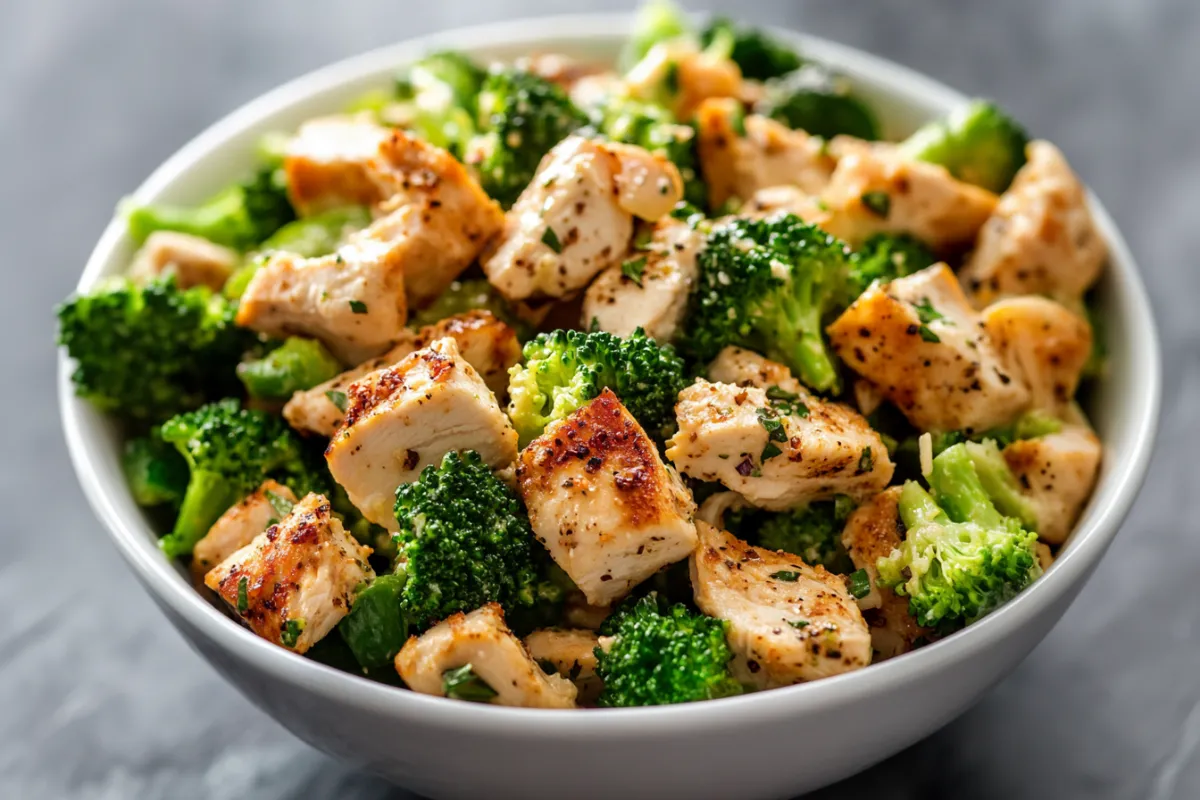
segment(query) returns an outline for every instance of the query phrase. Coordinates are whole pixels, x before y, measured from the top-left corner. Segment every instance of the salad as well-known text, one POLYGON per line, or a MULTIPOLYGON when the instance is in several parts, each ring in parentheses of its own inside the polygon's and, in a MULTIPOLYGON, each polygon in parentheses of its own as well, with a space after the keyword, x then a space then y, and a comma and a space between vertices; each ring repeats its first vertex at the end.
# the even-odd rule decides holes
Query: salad
POLYGON ((126 274, 69 299, 56 310, 77 393, 121 422, 127 434, 123 464, 131 493, 160 531, 164 556, 187 564, 197 585, 258 636, 300 655, 409 690, 465 701, 542 708, 645 706, 706 700, 813 681, 899 656, 980 620, 1037 580, 1071 532, 1094 486, 1103 448, 1075 399, 1106 361, 1089 294, 1107 259, 1080 182, 1053 144, 1033 139, 995 103, 977 100, 895 142, 850 82, 762 31, 721 18, 698 30, 669 2, 648 3, 616 66, 538 52, 511 64, 479 64, 463 52, 433 52, 351 107, 264 139, 257 170, 197 207, 126 204, 121 210, 138 249, 126 274))

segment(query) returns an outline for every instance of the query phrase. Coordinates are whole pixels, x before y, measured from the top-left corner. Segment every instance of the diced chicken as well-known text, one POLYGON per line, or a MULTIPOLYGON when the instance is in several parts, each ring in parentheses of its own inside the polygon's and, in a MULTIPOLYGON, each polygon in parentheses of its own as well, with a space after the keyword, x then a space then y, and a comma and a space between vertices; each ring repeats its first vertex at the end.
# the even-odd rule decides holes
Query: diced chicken
POLYGON ((577 691, 572 682, 556 674, 546 674, 507 626, 500 605, 492 603, 466 614, 459 612, 440 622, 420 636, 410 638, 394 659, 397 672, 412 691, 437 696, 446 696, 445 673, 469 665, 476 676, 496 694, 489 702, 496 705, 536 708, 575 708, 577 691))
POLYGON ((326 449, 326 457, 332 476, 346 491, 351 501, 369 520, 395 532, 399 527, 393 515, 395 490, 401 484, 415 481, 424 467, 440 463, 446 452, 475 449, 487 465, 497 470, 514 462, 518 437, 495 398, 474 368, 463 358, 455 341, 444 337, 406 357, 391 367, 374 372, 347 388, 348 405, 345 420, 326 449))
POLYGON ((694 501, 677 473, 662 462, 657 447, 611 391, 607 391, 549 429, 520 453, 517 470, 518 488, 528 510, 534 534, 593 605, 609 605, 665 565, 684 559, 695 546, 694 501))
POLYGON ((1072 530, 1090 496, 1098 475, 1102 452, 1100 441, 1089 428, 1079 425, 1065 426, 1060 432, 1032 439, 1015 441, 1004 449, 1003 456, 1022 489, 1022 493, 1034 506, 1039 537, 1054 546, 1063 543, 1072 530))
POLYGON ((372 549, 359 544, 342 526, 325 497, 310 493, 280 522, 255 537, 249 544, 233 553, 207 574, 204 583, 230 605, 258 636, 302 654, 334 629, 350 610, 357 586, 375 577, 367 559, 372 549))
POLYGON ((308 390, 296 392, 283 408, 283 415, 295 429, 331 437, 343 418, 348 387, 375 371, 393 365, 411 353, 427 346, 438 339, 449 337, 455 340, 463 357, 480 375, 491 391, 502 400, 507 390, 508 369, 521 359, 521 346, 514 330, 486 310, 474 310, 447 318, 414 332, 405 330, 396 344, 384 355, 366 362, 308 390))
POLYGON ((978 307, 983 307, 1001 297, 1020 295, 1048 295, 1074 307, 1087 289, 1098 278, 1107 254, 1107 246, 1089 211, 1086 191, 1056 146, 1044 141, 1034 141, 1027 149, 1028 162, 1021 168, 979 234, 977 246, 960 275, 964 285, 978 307))
POLYGON ((872 382, 920 431, 980 431, 1008 422, 1028 406, 1030 394, 1021 382, 1009 373, 977 313, 972 309, 952 272, 942 263, 891 282, 869 288, 827 329, 831 345, 847 365, 872 382))
POLYGON ((893 144, 864 142, 846 137, 838 137, 829 145, 839 162, 822 197, 831 216, 824 228, 855 246, 878 232, 908 233, 939 250, 957 250, 970 245, 986 220, 996 207, 997 197, 989 191, 957 180, 942 166, 906 159, 893 144))
POLYGON ((668 443, 667 456, 684 474, 699 480, 717 481, 746 498, 752 505, 771 510, 785 510, 801 504, 845 494, 858 499, 873 494, 886 486, 895 470, 881 438, 858 413, 844 405, 797 392, 793 400, 772 400, 763 388, 698 380, 680 393, 676 409, 679 430, 668 443))
POLYGON ((135 257, 128 273, 133 280, 142 283, 163 275, 173 275, 179 289, 188 289, 197 286, 204 286, 219 292, 239 262, 238 254, 229 248, 217 245, 201 237, 172 231, 156 231, 150 235, 135 257))
POLYGON ((676 167, 665 158, 632 146, 603 143, 572 135, 556 146, 544 158, 534 178, 507 214, 503 233, 484 256, 483 268, 492 284, 509 300, 570 297, 588 284, 595 275, 624 257, 632 234, 634 215, 652 222, 667 214, 682 197, 682 180, 676 167))
POLYGON ((824 140, 786 126, 767 117, 745 114, 740 101, 732 98, 707 100, 697 111, 697 149, 702 170, 708 185, 710 205, 717 209, 731 198, 746 200, 762 189, 782 185, 792 185, 811 195, 820 194, 828 184, 836 162, 827 152, 824 140))
POLYGON ((1029 296, 997 301, 982 311, 985 329, 1012 375, 1022 381, 1030 390, 1032 408, 1055 411, 1072 400, 1092 347, 1092 330, 1087 320, 1058 303, 1043 297, 1029 296))
POLYGON ((707 377, 710 382, 732 384, 741 387, 753 386, 764 389, 775 387, 796 395, 806 403, 812 399, 807 389, 796 379, 785 365, 771 360, 753 351, 734 346, 730 346, 723 349, 709 365, 707 371, 707 377))
POLYGON ((583 303, 582 326, 589 330, 594 323, 602 330, 624 337, 631 336, 638 327, 657 342, 669 342, 675 337, 686 310, 690 292, 697 275, 696 258, 704 243, 705 235, 684 222, 665 216, 656 224, 653 235, 645 251, 632 253, 630 260, 635 266, 641 261, 640 271, 626 269, 624 263, 613 265, 600 274, 587 290, 583 303))
POLYGON ((287 506, 296 504, 296 497, 289 488, 272 480, 267 480, 243 500, 226 511, 212 526, 207 533, 194 547, 191 569, 198 577, 203 577, 209 570, 249 543, 271 525, 287 515, 287 506))
POLYGON ((764 218, 781 212, 793 214, 808 223, 821 227, 825 226, 829 218, 828 211, 819 197, 809 194, 797 186, 781 185, 761 189, 753 193, 738 211, 739 215, 757 218, 764 218))
POLYGON ((740 68, 731 59, 700 49, 696 43, 683 37, 655 45, 625 77, 625 91, 634 98, 669 105, 676 119, 686 123, 706 100, 713 98, 730 98, 741 96, 743 84, 740 68))
POLYGON ((541 629, 533 632, 524 639, 525 645, 531 657, 545 669, 549 665, 560 675, 571 681, 578 690, 578 703, 593 703, 602 691, 602 683, 596 674, 597 660, 594 651, 599 643, 598 635, 591 630, 569 629, 541 629))
POLYGON ((384 200, 384 191, 375 180, 372 164, 381 146, 391 135, 388 129, 379 125, 368 115, 326 117, 311 120, 303 124, 287 145, 284 162, 290 201, 301 215, 308 215, 335 207, 351 205, 370 206, 384 200))
POLYGON ((706 523, 698 521, 699 546, 690 562, 695 601, 703 612, 728 622, 726 638, 735 655, 731 667, 736 679, 764 690, 848 672, 871 664, 871 640, 866 623, 843 580, 820 566, 810 567, 791 554, 756 548, 706 523))

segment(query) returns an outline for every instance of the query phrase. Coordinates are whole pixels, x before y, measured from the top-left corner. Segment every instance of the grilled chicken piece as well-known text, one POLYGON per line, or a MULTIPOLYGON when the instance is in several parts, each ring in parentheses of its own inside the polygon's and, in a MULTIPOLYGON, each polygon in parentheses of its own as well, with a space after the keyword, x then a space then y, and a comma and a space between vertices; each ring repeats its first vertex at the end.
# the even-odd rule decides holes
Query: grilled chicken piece
POLYGON ((894 468, 882 440, 861 416, 847 406, 797 392, 794 400, 772 402, 764 388, 711 382, 700 379, 680 393, 676 409, 679 430, 668 443, 667 456, 684 474, 699 480, 717 481, 746 498, 754 506, 777 511, 842 494, 861 499, 879 491, 890 481, 894 468))
POLYGON ((466 614, 456 613, 431 628, 419 637, 411 637, 396 656, 395 667, 407 686, 415 692, 445 697, 445 672, 469 665, 474 673, 497 694, 489 702, 496 705, 536 708, 575 708, 577 691, 570 681, 556 674, 546 674, 506 624, 501 607, 494 602, 466 614))
POLYGON ((699 546, 690 561, 695 600, 701 611, 728 622, 726 638, 735 655, 731 668, 736 679, 764 690, 827 677, 865 667, 871 662, 871 638, 862 615, 842 578, 826 571, 823 566, 809 567, 794 555, 756 548, 702 521, 697 523, 699 546))
POLYGON ((1020 295, 1047 295, 1075 307, 1100 274, 1108 249, 1088 209, 1086 191, 1058 149, 1046 141, 1036 141, 1027 146, 1028 159, 980 232, 977 245, 960 276, 977 307, 983 307, 1001 297, 1020 295))
POLYGON ((893 144, 866 142, 839 135, 829 146, 839 161, 821 198, 831 213, 825 229, 855 246, 873 234, 881 232, 909 233, 938 250, 957 250, 970 245, 986 220, 996 207, 997 197, 989 191, 957 180, 943 167, 925 162, 907 160, 893 144))
POLYGON ((519 454, 517 472, 518 489, 527 507, 534 534, 593 605, 609 605, 665 565, 684 559, 695 546, 694 501, 677 473, 662 462, 656 446, 612 392, 607 390, 533 441, 519 454))
POLYGON ((722 350, 708 366, 707 377, 710 382, 732 384, 742 387, 752 386, 764 389, 775 387, 797 395, 807 404, 812 398, 807 388, 795 378, 785 365, 771 360, 753 351, 734 346, 728 346, 722 350))
POLYGON ((384 191, 376 182, 372 163, 377 156, 381 145, 390 137, 390 131, 374 122, 370 115, 345 115, 313 119, 303 124, 287 145, 284 162, 289 198, 299 214, 304 216, 337 207, 350 205, 371 206, 384 199, 384 191))
POLYGON ((760 218, 764 218, 781 212, 793 214, 809 224, 824 228, 829 218, 829 212, 820 199, 796 186, 782 185, 768 187, 754 192, 739 209, 739 215, 760 218))
POLYGON ((351 384, 378 370, 393 365, 412 352, 424 348, 438 339, 449 337, 455 340, 463 357, 480 375, 491 391, 502 401, 507 390, 509 368, 521 359, 521 346, 514 330, 486 310, 474 310, 443 319, 416 332, 405 330, 397 343, 385 354, 349 370, 328 381, 310 389, 296 392, 283 408, 283 415, 295 429, 331 437, 344 416, 345 402, 343 398, 351 384))
POLYGON ((700 49, 696 43, 683 37, 656 45, 625 77, 625 89, 633 98, 670 105, 675 119, 688 122, 707 99, 741 97, 744 86, 740 69, 732 60, 700 49))
POLYGON ((578 703, 585 704, 594 703, 602 689, 602 683, 596 674, 597 660, 594 651, 599 643, 597 634, 590 630, 552 628, 534 631, 525 638, 524 643, 531 657, 545 669, 550 665, 560 675, 571 681, 578 690, 578 703))
POLYGON ((475 450, 493 470, 510 465, 516 456, 517 435, 495 398, 474 368, 463 358, 454 339, 443 338, 411 354, 392 366, 372 373, 347 387, 348 406, 344 424, 338 429, 325 454, 332 476, 346 491, 351 501, 370 520, 394 532, 399 528, 392 511, 397 486, 415 481, 426 466, 438 464, 449 451, 475 450))
POLYGON ((205 577, 205 584, 223 598, 258 636, 302 654, 329 633, 351 609, 356 587, 375 578, 367 560, 372 548, 359 544, 333 515, 327 498, 311 493, 296 504, 291 513, 213 568, 205 577))
POLYGON ((1020 380, 1029 388, 1033 408, 1055 411, 1066 405, 1073 397, 1092 348, 1092 330, 1087 320, 1058 303, 1043 297, 1029 296, 997 301, 981 312, 986 330, 1012 375, 1020 380))
POLYGON ((1069 425, 1059 432, 1032 439, 1015 441, 1004 449, 1003 456, 1016 478, 1026 499, 1032 503, 1037 519, 1037 530, 1040 538, 1053 545, 1062 544, 1071 532, 1092 492, 1100 465, 1102 448, 1099 439, 1088 427, 1080 425, 1069 425))
POLYGON ((624 257, 632 234, 634 215, 652 222, 667 214, 682 197, 682 180, 676 167, 665 158, 632 146, 603 143, 572 135, 555 146, 543 159, 536 174, 507 215, 503 233, 484 256, 483 267, 490 281, 509 301, 569 297, 587 285, 595 275, 624 257))
POLYGON ((633 253, 629 258, 635 263, 642 259, 640 279, 629 276, 623 264, 613 265, 600 274, 587 290, 583 301, 582 326, 588 330, 595 323, 601 329, 625 338, 641 328, 652 338, 661 343, 669 342, 675 337, 686 310, 690 292, 697 275, 696 257, 704 244, 704 234, 685 223, 670 217, 664 217, 655 226, 652 238, 645 251, 633 253))
POLYGON ((258 488, 239 503, 228 509, 212 526, 207 533, 194 547, 191 567, 194 574, 201 578, 212 568, 249 543, 271 525, 287 515, 287 507, 296 503, 297 499, 289 488, 272 480, 266 480, 258 488))
POLYGON ((238 253, 228 248, 217 245, 201 237, 172 231, 156 231, 149 236, 134 258, 128 274, 135 282, 143 283, 163 275, 173 275, 177 286, 181 289, 187 289, 197 286, 205 286, 214 291, 220 291, 239 262, 238 253))
POLYGON ((1030 393, 1008 370, 977 313, 971 307, 952 272, 942 263, 889 283, 868 288, 828 329, 831 345, 847 365, 872 382, 921 431, 980 431, 1008 422, 1028 406, 1030 393))
POLYGON ((809 194, 820 194, 828 184, 835 167, 835 160, 827 154, 825 141, 760 115, 746 115, 739 100, 727 97, 705 101, 697 111, 697 148, 703 173, 708 185, 710 206, 719 209, 729 198, 747 199, 762 189, 782 185, 794 185, 809 194))

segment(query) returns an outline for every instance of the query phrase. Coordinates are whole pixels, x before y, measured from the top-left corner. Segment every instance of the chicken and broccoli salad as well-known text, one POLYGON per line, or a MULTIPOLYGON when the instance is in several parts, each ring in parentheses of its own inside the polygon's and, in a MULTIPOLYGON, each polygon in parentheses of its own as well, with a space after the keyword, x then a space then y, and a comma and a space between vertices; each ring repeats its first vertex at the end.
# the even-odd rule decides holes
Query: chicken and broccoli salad
POLYGON ((56 311, 77 394, 120 421, 127 433, 123 464, 131 494, 162 533, 161 548, 255 634, 284 649, 413 691, 471 702, 546 708, 645 706, 706 700, 818 680, 901 655, 976 622, 1037 580, 1074 527, 1097 479, 1102 447, 1075 398, 1105 368, 1090 292, 1107 258, 1081 183, 1053 144, 1033 139, 995 103, 977 100, 895 142, 848 80, 760 30, 721 18, 697 30, 674 5, 650 2, 616 67, 541 52, 510 64, 481 64, 462 52, 433 52, 349 108, 263 140, 256 171, 199 206, 128 205, 121 209, 138 249, 126 274, 69 299, 56 311))

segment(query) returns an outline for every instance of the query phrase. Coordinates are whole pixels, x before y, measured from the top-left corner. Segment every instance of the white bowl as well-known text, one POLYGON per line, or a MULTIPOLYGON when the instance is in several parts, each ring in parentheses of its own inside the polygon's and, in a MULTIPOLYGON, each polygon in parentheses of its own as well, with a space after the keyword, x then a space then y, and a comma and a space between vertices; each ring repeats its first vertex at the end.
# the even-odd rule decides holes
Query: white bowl
MULTIPOLYGON (((1133 258, 1108 214, 1095 202, 1096 220, 1111 246, 1111 263, 1100 285, 1111 354, 1111 373, 1092 398, 1091 415, 1107 449, 1094 498, 1057 562, 1031 588, 981 622, 917 652, 853 673, 791 688, 715 701, 669 707, 563 712, 503 708, 443 700, 377 684, 289 653, 242 628, 191 587, 182 569, 165 558, 156 546, 156 536, 129 494, 119 467, 120 441, 116 426, 72 394, 69 365, 63 359, 60 386, 62 418, 73 462, 88 499, 138 577, 175 626, 245 696, 309 744, 432 797, 527 798, 566 786, 574 798, 769 798, 798 794, 850 775, 924 737, 962 712, 1011 669, 1044 637, 1079 591, 1114 537, 1143 480, 1156 429, 1160 389, 1160 355, 1151 313, 1133 258)), ((337 110, 364 90, 386 84, 398 68, 434 48, 457 47, 483 58, 510 59, 539 49, 604 60, 614 57, 630 24, 627 16, 594 15, 540 19, 459 30, 390 47, 319 70, 255 100, 200 135, 160 167, 135 194, 140 201, 198 201, 252 165, 255 141, 266 131, 292 128, 308 117, 337 110)), ((834 43, 777 30, 807 54, 847 73, 881 112, 889 135, 899 136, 964 100, 961 94, 903 67, 834 43)), ((114 220, 100 240, 78 285, 82 291, 125 268, 132 249, 123 224, 114 220)))

